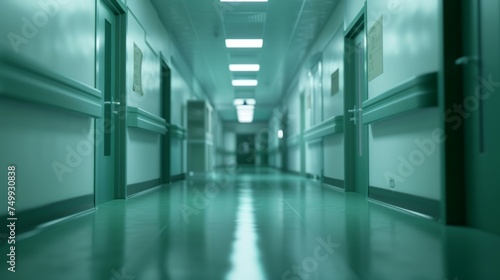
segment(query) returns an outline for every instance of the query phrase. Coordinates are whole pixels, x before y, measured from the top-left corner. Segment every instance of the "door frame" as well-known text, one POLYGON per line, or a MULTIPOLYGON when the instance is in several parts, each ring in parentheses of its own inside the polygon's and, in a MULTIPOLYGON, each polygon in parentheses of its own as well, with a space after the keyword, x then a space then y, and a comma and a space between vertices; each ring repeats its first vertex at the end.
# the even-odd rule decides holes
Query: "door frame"
MULTIPOLYGON (((366 125, 362 125, 362 148, 366 155, 362 157, 362 161, 357 160, 356 151, 358 146, 354 144, 356 140, 355 129, 352 128, 350 118, 352 114, 348 111, 354 106, 355 98, 352 92, 354 78, 353 67, 349 67, 350 63, 350 58, 353 42, 360 32, 363 32, 364 42, 364 48, 363 52, 365 77, 364 82, 364 95, 363 99, 367 99, 368 94, 367 67, 366 24, 367 20, 366 15, 366 3, 354 20, 344 34, 344 67, 345 71, 344 78, 344 83, 345 87, 344 94, 344 130, 345 148, 344 146, 345 155, 344 159, 345 165, 345 191, 359 192, 360 187, 363 195, 369 196, 369 170, 368 129, 366 125), (357 187, 358 183, 363 186, 357 187)), ((362 119, 357 120, 362 124, 362 119)), ((359 113, 360 117, 363 115, 359 113)), ((357 109, 362 110, 362 108, 357 109)))
POLYGON ((165 120, 167 124, 168 130, 162 137, 161 144, 161 184, 167 184, 171 182, 171 139, 171 131, 170 127, 171 123, 171 103, 172 89, 171 85, 172 81, 172 72, 171 68, 168 64, 163 54, 160 54, 161 92, 161 106, 162 104, 161 113, 161 117, 165 120), (164 71, 167 70, 169 74, 168 83, 168 98, 165 94, 164 71))
MULTIPOLYGON (((98 66, 101 53, 103 51, 97 43, 100 35, 104 33, 101 23, 102 18, 101 3, 107 7, 115 16, 116 39, 114 51, 115 51, 115 63, 114 61, 115 71, 114 83, 115 89, 115 100, 120 103, 115 106, 118 112, 118 116, 115 125, 114 156, 114 186, 112 186, 114 195, 114 199, 126 199, 126 117, 127 113, 126 108, 126 103, 127 99, 126 92, 126 50, 127 16, 126 7, 118 0, 100 0, 95 2, 95 24, 96 43, 95 56, 95 82, 96 88, 102 71, 98 66)), ((100 181, 98 168, 104 160, 104 156, 98 153, 97 145, 95 140, 94 177, 94 205, 98 207, 98 200, 97 196, 100 185, 100 181)), ((97 135, 99 127, 95 121, 95 135, 97 135)))
POLYGON ((303 91, 299 94, 300 104, 300 136, 300 172, 301 176, 306 176, 305 157, 306 153, 305 152, 306 146, 304 134, 305 132, 305 127, 306 119, 305 121, 306 108, 305 110, 306 104, 306 93, 307 92, 303 91))

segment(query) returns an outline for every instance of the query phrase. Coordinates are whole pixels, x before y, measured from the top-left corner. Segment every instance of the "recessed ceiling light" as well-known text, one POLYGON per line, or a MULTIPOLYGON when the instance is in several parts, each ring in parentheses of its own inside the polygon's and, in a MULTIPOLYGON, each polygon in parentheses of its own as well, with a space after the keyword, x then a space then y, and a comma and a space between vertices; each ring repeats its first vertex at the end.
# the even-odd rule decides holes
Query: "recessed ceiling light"
POLYGON ((233 80, 232 83, 233 86, 256 86, 258 85, 258 81, 254 79, 252 81, 252 79, 250 80, 233 80))
POLYGON ((228 48, 262 48, 263 44, 263 39, 226 39, 225 41, 227 49, 228 48))
POLYGON ((268 2, 268 0, 220 0, 220 2, 268 2))
POLYGON ((235 72, 247 71, 250 72, 255 72, 260 70, 260 65, 258 64, 230 64, 229 67, 230 71, 235 72))

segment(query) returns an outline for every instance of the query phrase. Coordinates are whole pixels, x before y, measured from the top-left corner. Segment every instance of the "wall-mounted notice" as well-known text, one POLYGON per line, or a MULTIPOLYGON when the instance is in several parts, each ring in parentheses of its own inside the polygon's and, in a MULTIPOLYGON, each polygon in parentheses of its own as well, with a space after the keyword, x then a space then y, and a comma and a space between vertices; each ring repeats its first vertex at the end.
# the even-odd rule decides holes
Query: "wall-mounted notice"
POLYGON ((134 63, 133 84, 133 91, 134 91, 142 95, 143 95, 142 82, 142 67, 143 55, 141 50, 134 42, 134 63))
POLYGON ((339 92, 339 69, 336 70, 336 71, 331 74, 331 96, 339 92))
POLYGON ((368 33, 368 82, 374 79, 383 73, 383 17, 381 16, 370 29, 368 33))

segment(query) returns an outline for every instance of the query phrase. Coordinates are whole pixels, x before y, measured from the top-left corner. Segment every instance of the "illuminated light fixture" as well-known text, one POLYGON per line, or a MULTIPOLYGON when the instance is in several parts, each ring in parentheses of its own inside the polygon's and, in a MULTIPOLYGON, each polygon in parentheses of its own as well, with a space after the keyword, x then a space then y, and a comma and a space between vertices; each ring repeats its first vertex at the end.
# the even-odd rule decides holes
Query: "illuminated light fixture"
POLYGON ((220 0, 220 2, 268 2, 268 0, 220 0))
POLYGON ((234 99, 233 103, 235 106, 244 105, 255 105, 256 103, 255 99, 251 98, 249 99, 234 99))
POLYGON ((249 123, 253 122, 254 112, 253 110, 239 110, 237 111, 238 121, 241 123, 249 123))
POLYGON ((233 103, 236 107, 237 111, 238 122, 243 123, 249 123, 253 122, 254 113, 255 105, 255 99, 235 99, 233 103))
POLYGON ((232 80, 232 85, 235 86, 256 86, 258 85, 258 81, 254 79, 249 79, 251 80, 232 80))
POLYGON ((225 41, 227 49, 228 48, 262 48, 263 44, 263 39, 226 39, 225 41))
POLYGON ((283 138, 284 134, 283 135, 283 130, 279 129, 281 130, 278 130, 278 138, 281 139, 283 138))
POLYGON ((258 64, 230 64, 229 67, 230 71, 235 72, 246 72, 244 71, 252 72, 256 72, 260 70, 260 65, 258 64))
POLYGON ((235 107, 238 109, 236 110, 241 111, 252 111, 256 108, 255 107, 254 105, 240 105, 235 107))

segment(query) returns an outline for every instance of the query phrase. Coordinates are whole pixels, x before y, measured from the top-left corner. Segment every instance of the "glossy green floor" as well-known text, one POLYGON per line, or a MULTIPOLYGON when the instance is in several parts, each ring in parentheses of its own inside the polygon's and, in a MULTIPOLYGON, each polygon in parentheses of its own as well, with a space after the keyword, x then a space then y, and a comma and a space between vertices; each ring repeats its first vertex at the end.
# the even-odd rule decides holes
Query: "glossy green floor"
MULTIPOLYGON (((207 181, 181 182, 126 200, 117 200, 104 204, 91 213, 56 224, 22 238, 17 244, 16 273, 8 272, 6 261, 1 262, 0 279, 45 279, 49 280, 104 279, 108 280, 201 279, 382 279, 500 279, 500 237, 464 228, 444 227, 433 221, 403 213, 375 204, 356 194, 342 192, 322 187, 317 183, 267 169, 254 170, 222 170, 217 177, 207 181)), ((0 249, 5 260, 7 247, 3 243, 0 249)))

